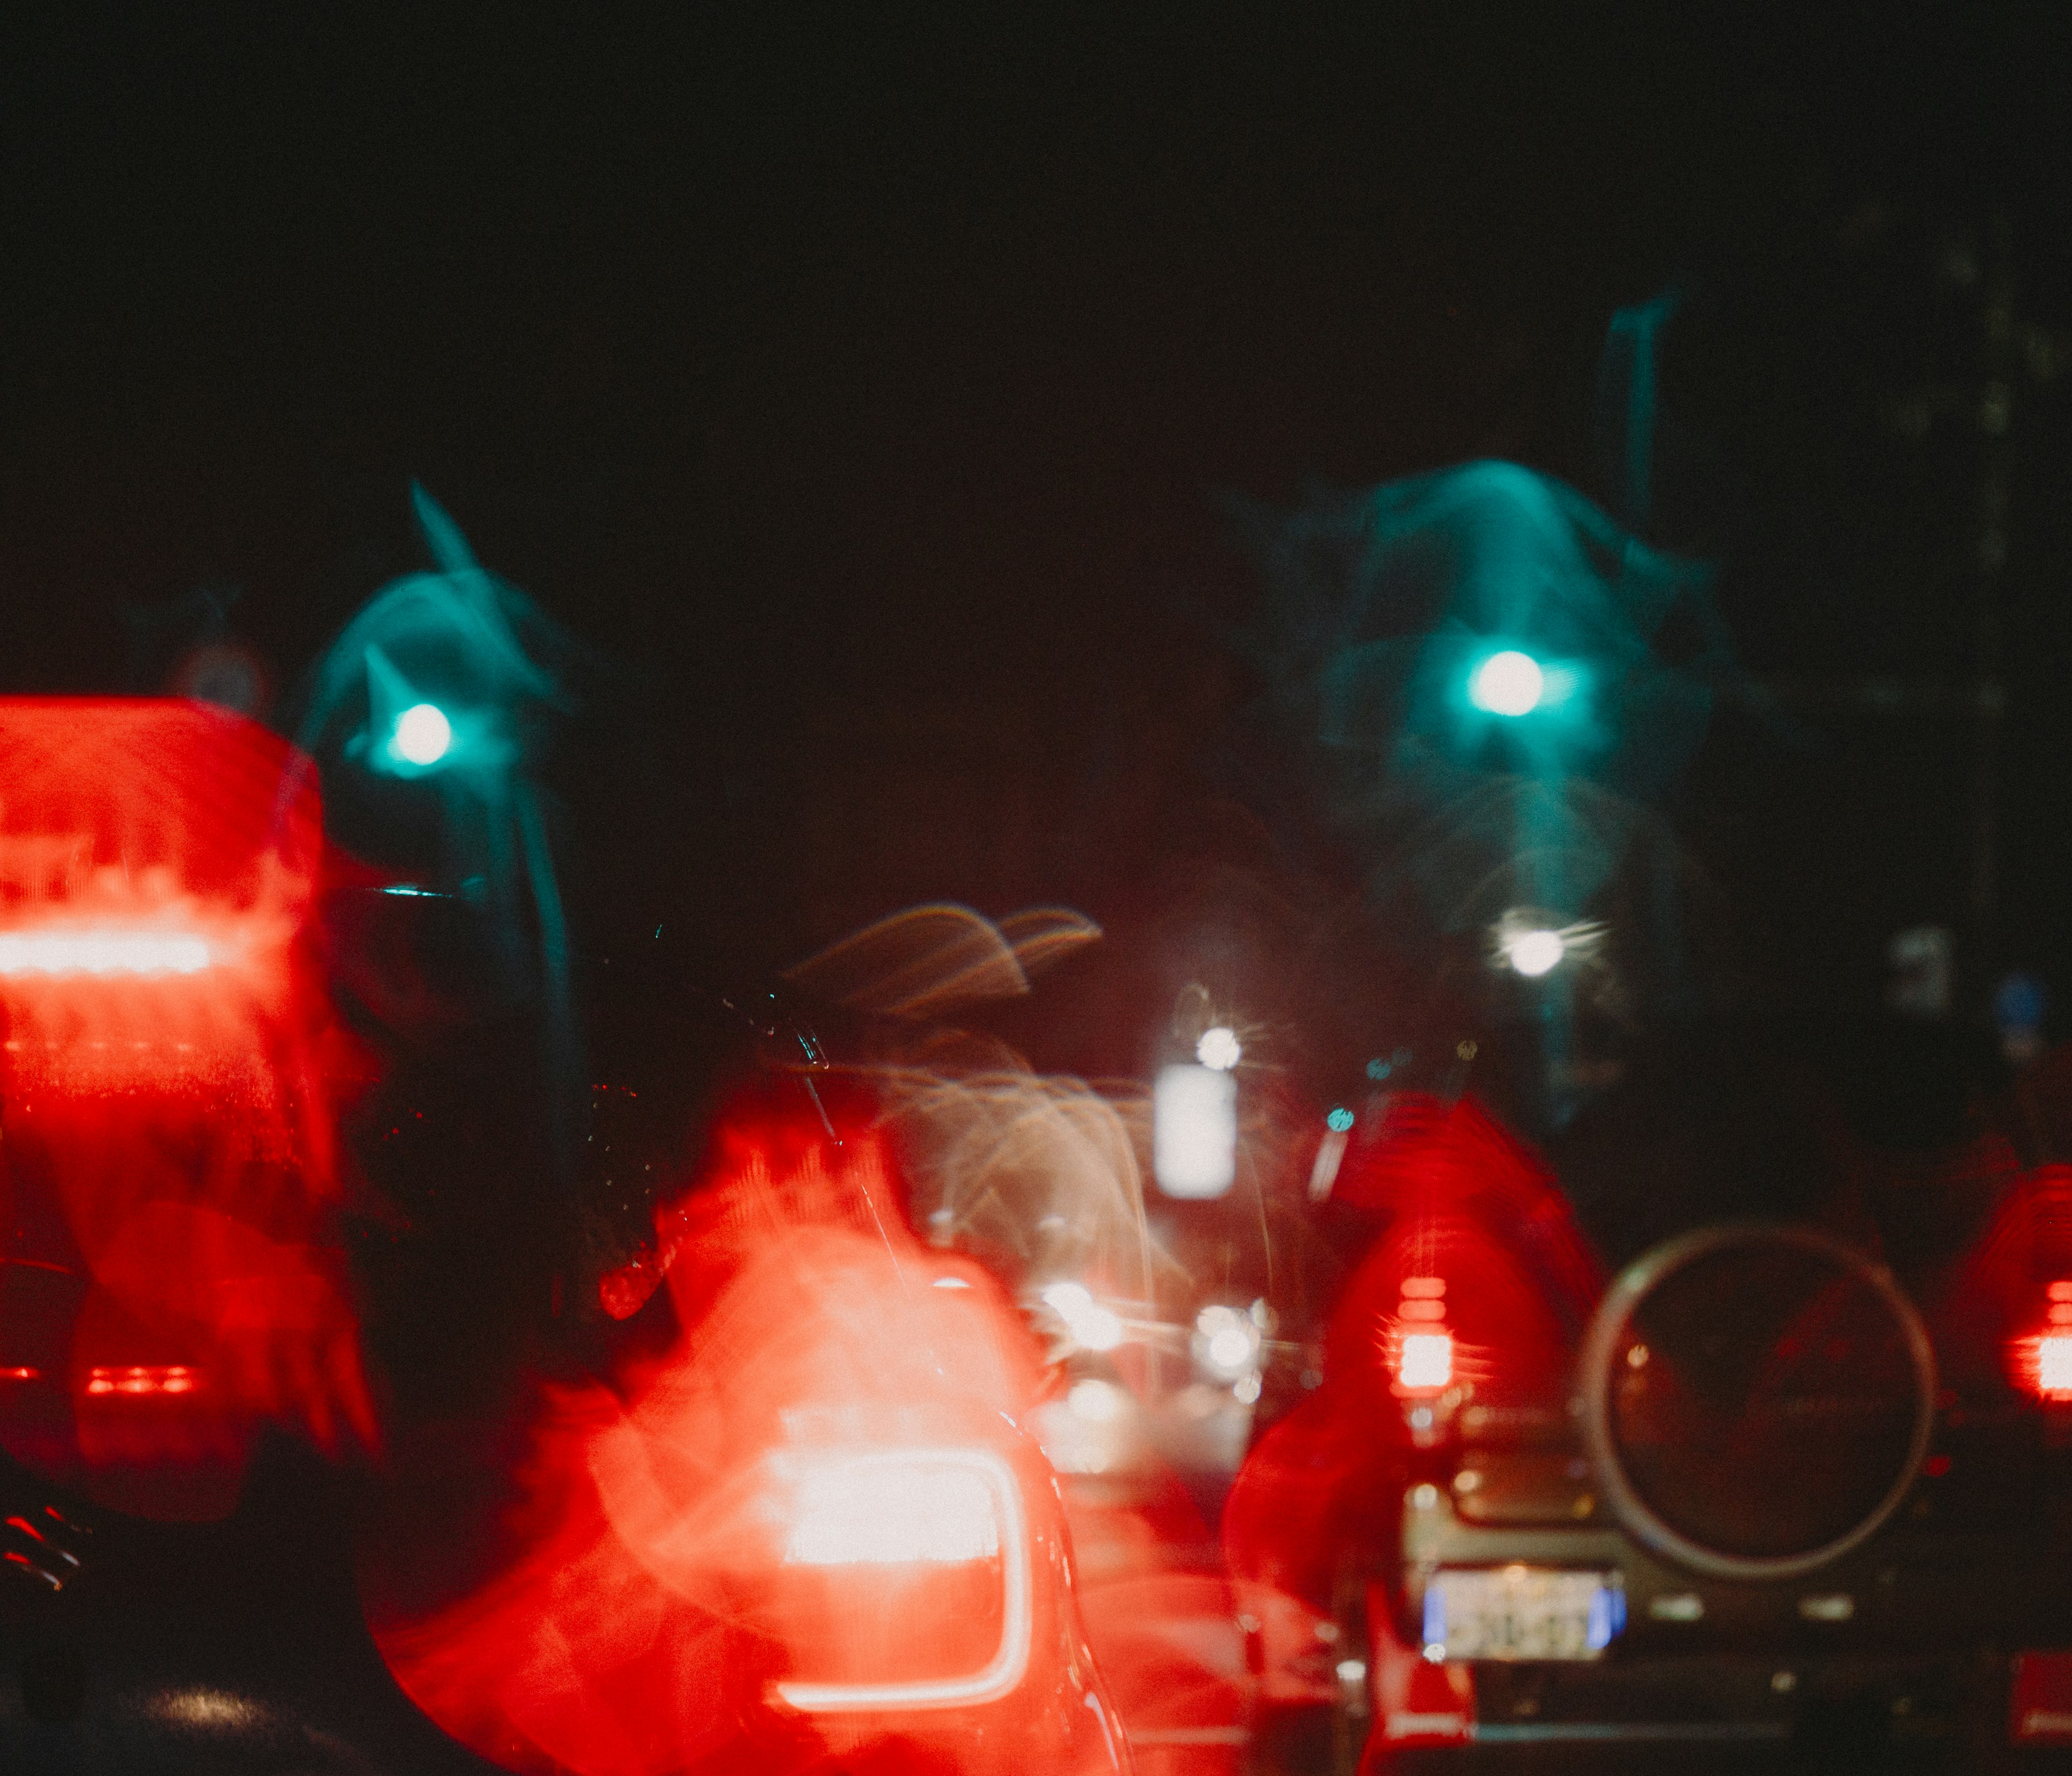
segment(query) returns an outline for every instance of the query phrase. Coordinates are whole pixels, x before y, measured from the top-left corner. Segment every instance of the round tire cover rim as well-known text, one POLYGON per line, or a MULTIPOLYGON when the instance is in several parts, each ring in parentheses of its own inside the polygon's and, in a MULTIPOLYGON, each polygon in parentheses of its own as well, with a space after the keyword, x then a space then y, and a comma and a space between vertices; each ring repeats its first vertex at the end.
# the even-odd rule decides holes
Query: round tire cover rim
POLYGON ((1669 1240, 1636 1260, 1616 1279, 1601 1301, 1586 1334, 1581 1355, 1582 1412, 1586 1446, 1600 1486, 1621 1522, 1640 1542, 1704 1576, 1737 1580, 1787 1579, 1827 1564, 1876 1534, 1908 1495, 1926 1454, 1934 1426, 1937 1383, 1933 1346, 1918 1313, 1885 1268, 1840 1240, 1811 1228, 1755 1222, 1708 1227, 1669 1240), (1881 1298, 1904 1334, 1916 1382, 1914 1426, 1908 1451, 1891 1486, 1862 1520, 1843 1535, 1805 1552, 1776 1556, 1753 1556, 1721 1552, 1696 1541, 1667 1523, 1642 1498, 1626 1474, 1611 1424, 1613 1369, 1622 1335, 1638 1307, 1659 1285, 1695 1260, 1738 1246, 1758 1248, 1782 1246, 1819 1255, 1881 1298))

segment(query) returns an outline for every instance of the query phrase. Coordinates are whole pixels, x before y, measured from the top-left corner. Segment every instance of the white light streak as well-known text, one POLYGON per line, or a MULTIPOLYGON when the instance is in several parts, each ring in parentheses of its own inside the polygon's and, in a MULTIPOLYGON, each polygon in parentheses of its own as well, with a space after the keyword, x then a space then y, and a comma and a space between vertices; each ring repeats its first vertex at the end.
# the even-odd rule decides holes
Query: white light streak
POLYGON ((32 976, 191 974, 209 968, 213 959, 208 941, 191 933, 85 927, 79 930, 0 932, 0 976, 32 976))

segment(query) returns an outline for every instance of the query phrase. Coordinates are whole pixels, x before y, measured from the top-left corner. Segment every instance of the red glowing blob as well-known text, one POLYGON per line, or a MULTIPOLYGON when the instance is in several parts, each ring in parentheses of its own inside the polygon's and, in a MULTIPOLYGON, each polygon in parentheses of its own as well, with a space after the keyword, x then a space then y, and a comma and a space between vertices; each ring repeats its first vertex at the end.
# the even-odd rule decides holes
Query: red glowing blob
MULTIPOLYGON (((854 1764, 994 1770, 1076 1766, 1057 1762, 1061 1631, 1070 1615, 1048 1471, 1011 1422, 1036 1396, 1041 1371, 1034 1347, 985 1273, 922 1249, 905 1231, 883 1151, 863 1135, 835 1143, 811 1125, 733 1122, 715 1139, 706 1187, 661 1219, 681 1340, 619 1392, 566 1388, 543 1396, 487 1577, 438 1590, 438 1536, 388 1536, 370 1556, 364 1585, 370 1625, 397 1682, 446 1731, 512 1770, 570 1769, 584 1776, 655 1776, 689 1767, 783 1771, 822 1768, 837 1750, 854 1764)), ((1075 1733, 1092 1732, 1098 1712, 1079 1708, 1075 1733)))
POLYGON ((1928 1308, 1942 1369, 1952 1384, 1965 1392, 2002 1387, 2047 1400, 2072 1399, 2072 1338, 2065 1338, 2060 1311, 2071 1292, 2062 1280, 2072 1268, 2072 1166, 2052 1165, 2021 1174, 2000 1144, 1980 1142, 1979 1153, 1965 1156, 1977 1178, 1971 1194, 1999 1197, 1979 1236, 1931 1291, 1928 1308))
POLYGON ((1379 1134, 1346 1153, 1334 1193, 1381 1223, 1375 1243, 1345 1289, 1328 1334, 1325 1385, 1252 1449, 1224 1512, 1225 1546, 1233 1573, 1322 1609, 1330 1608, 1339 1551, 1367 1531, 1361 1519, 1400 1451, 1470 1404, 1559 1402, 1569 1353, 1603 1286, 1603 1271, 1545 1166, 1474 1105, 1405 1094, 1393 1100, 1379 1134))
MULTIPOLYGON (((1571 1346, 1603 1286, 1602 1270, 1547 1168, 1467 1100, 1453 1104, 1407 1095, 1393 1100, 1379 1137, 1346 1161, 1339 1195, 1385 1219, 1378 1240, 1346 1290, 1330 1334, 1333 1383, 1358 1396, 1430 1394, 1465 1386, 1481 1399, 1532 1397, 1558 1384, 1571 1346)), ((1376 1403, 1378 1435, 1401 1434, 1402 1412, 1376 1403)))
POLYGON ((230 1508, 252 1434, 268 1420, 299 1429, 327 1447, 373 1436, 357 1340, 328 1218, 336 1193, 327 1073, 339 1049, 305 938, 322 861, 320 815, 309 763, 267 730, 221 709, 175 701, 0 700, 0 1135, 9 1156, 2 1207, 18 1237, 0 1268, 0 1370, 18 1383, 0 1396, 0 1445, 47 1474, 147 1515, 211 1516, 230 1508))
POLYGON ((1453 1379, 1453 1340, 1445 1331, 1404 1331, 1394 1340, 1394 1368, 1399 1386, 1407 1392, 1444 1390, 1453 1379))

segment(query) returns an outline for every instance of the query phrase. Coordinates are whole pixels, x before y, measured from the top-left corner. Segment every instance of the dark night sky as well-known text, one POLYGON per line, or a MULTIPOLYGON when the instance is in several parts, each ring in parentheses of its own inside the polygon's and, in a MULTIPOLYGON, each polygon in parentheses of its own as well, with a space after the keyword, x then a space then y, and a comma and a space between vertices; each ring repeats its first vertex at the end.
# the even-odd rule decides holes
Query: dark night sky
MULTIPOLYGON (((677 736, 681 820, 760 857, 832 709, 853 721, 948 697, 1043 707, 1032 743, 1059 750, 1035 823, 1057 841, 1010 881, 946 860, 935 892, 1101 898, 1104 878, 1071 852, 1077 761, 1234 694, 1195 613, 1240 614, 1256 590, 1223 502, 1365 483, 1489 452, 1581 475, 1593 360, 1609 310, 1680 275, 1696 294, 1691 343, 1671 374, 1682 462, 1677 540, 1720 553, 1727 607, 1764 672, 1946 669, 1964 633, 1947 557, 1970 484, 1962 445, 1901 446, 1876 423, 1880 393, 1964 366, 1960 302, 1936 304, 1931 265, 1945 232, 1979 239, 1996 203, 2014 220, 2025 314, 2072 332, 2068 14, 2045 4, 1954 9, 1938 23, 1871 4, 1693 23, 1684 8, 1485 7, 694 7, 640 23, 488 6, 322 17, 314 9, 172 10, 153 23, 66 6, 12 26, 0 64, 0 585, 8 689, 150 689, 195 621, 196 587, 240 588, 232 621, 290 678, 363 597, 417 561, 405 489, 421 478, 496 566, 641 676, 639 693, 677 736)), ((2072 633, 2057 610, 2072 533, 2055 514, 2072 456, 2062 388, 2026 410, 2012 619, 2037 709, 2024 742, 2040 758, 2071 738, 2046 707, 2072 633)), ((2034 855, 2010 859, 2025 932, 2066 923, 2049 771, 2030 771, 2034 855)), ((1943 738, 1887 740, 1896 808, 1955 755, 1943 738)), ((1910 843, 1954 849, 1941 812, 1910 843)))

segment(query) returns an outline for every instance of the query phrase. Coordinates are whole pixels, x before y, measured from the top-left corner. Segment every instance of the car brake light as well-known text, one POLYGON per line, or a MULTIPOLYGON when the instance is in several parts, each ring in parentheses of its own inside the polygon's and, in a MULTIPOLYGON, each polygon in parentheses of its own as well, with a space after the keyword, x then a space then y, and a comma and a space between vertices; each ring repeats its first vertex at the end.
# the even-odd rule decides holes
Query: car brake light
POLYGON ((195 973, 208 968, 213 959, 208 941, 189 932, 88 927, 74 929, 0 931, 0 976, 156 976, 195 973))
POLYGON ((865 1457, 844 1461, 812 1470, 800 1488, 799 1515, 792 1525, 784 1556, 787 1564, 827 1565, 874 1563, 956 1562, 993 1559, 998 1553, 1000 1527, 993 1481, 987 1473, 961 1462, 916 1461, 905 1457, 865 1457))
POLYGON ((179 1395, 194 1392, 198 1383, 194 1370, 185 1365, 96 1367, 90 1370, 84 1391, 90 1395, 179 1395))
POLYGON ((2039 1340, 2037 1351, 2037 1390, 2045 1396, 2053 1399, 2072 1399, 2072 1335, 2061 1334, 2046 1335, 2039 1340))
POLYGON ((2072 1281, 2057 1281, 2047 1285, 2045 1325, 2032 1336, 2014 1341, 2010 1348, 2017 1375, 2040 1399, 2056 1404, 2072 1403, 2072 1281))
POLYGON ((1394 1367, 1398 1388, 1404 1392, 1426 1392, 1443 1390, 1452 1383, 1453 1371, 1453 1339, 1445 1326, 1446 1284, 1442 1278, 1419 1276, 1403 1279, 1396 1314, 1394 1367))
POLYGON ((51 1087, 72 1100, 100 1100, 113 1079, 188 1095, 264 1043, 262 1031, 301 1018, 295 937, 314 895, 323 839, 314 775, 301 756, 254 722, 193 704, 155 701, 0 699, 0 771, 9 787, 0 831, 0 997, 5 1000, 8 1065, 43 1098, 51 1087))
POLYGON ((1030 1555, 1019 1488, 1005 1461, 986 1450, 944 1448, 832 1452, 780 1458, 782 1487, 771 1503, 783 1518, 778 1619, 792 1655, 792 1676, 773 1687, 781 1701, 803 1712, 922 1710, 986 1704, 1011 1693, 1027 1669, 1032 1638, 1030 1555))
POLYGON ((1397 1366, 1399 1383, 1408 1390, 1443 1389, 1451 1383, 1453 1364, 1453 1340, 1448 1333, 1408 1334, 1403 1337, 1397 1366))

